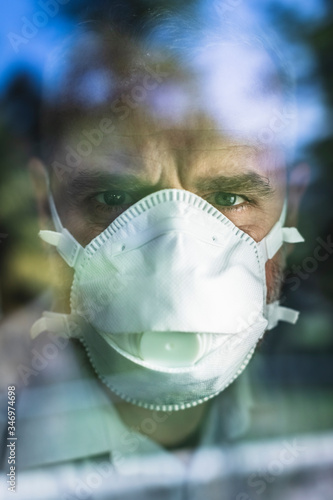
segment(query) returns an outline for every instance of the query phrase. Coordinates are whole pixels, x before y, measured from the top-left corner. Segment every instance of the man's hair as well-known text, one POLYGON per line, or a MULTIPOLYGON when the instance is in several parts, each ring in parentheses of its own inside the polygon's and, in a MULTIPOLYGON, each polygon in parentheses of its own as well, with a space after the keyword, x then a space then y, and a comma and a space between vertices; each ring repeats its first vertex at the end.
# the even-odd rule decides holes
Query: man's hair
MULTIPOLYGON (((233 104, 226 94, 225 102, 219 98, 229 79, 228 64, 233 64, 241 79, 243 65, 245 78, 251 74, 251 57, 254 66, 263 54, 270 63, 258 69, 258 75, 252 74, 254 80, 251 92, 261 93, 264 100, 254 95, 258 116, 261 111, 261 103, 267 98, 274 100, 277 95, 280 99, 280 106, 287 110, 288 117, 293 117, 278 133, 275 129, 271 135, 287 149, 289 154, 293 140, 295 123, 294 82, 291 67, 274 42, 273 36, 245 32, 239 24, 221 21, 211 25, 190 16, 177 16, 173 14, 161 16, 151 24, 152 29, 146 29, 143 36, 118 30, 111 23, 91 22, 80 25, 68 39, 50 55, 44 74, 43 91, 40 120, 39 154, 48 166, 61 140, 81 123, 100 117, 110 118, 118 124, 120 119, 115 112, 115 103, 141 83, 147 71, 157 68, 164 75, 168 75, 160 85, 160 95, 168 95, 170 106, 177 115, 180 100, 170 98, 172 87, 179 86, 191 101, 192 105, 202 117, 206 113, 214 117, 216 128, 230 130, 242 120, 233 119, 233 109, 227 117, 222 106, 237 105, 237 95, 233 104), (213 89, 209 96, 209 88, 213 89), (220 91, 215 85, 220 85, 220 91)), ((146 114, 153 113, 152 105, 161 106, 156 95, 154 99, 137 101, 137 111, 146 114)), ((269 114, 261 125, 263 146, 270 142, 269 114)), ((244 127, 257 126, 256 116, 248 116, 244 127)), ((242 118, 247 116, 244 108, 242 118)))

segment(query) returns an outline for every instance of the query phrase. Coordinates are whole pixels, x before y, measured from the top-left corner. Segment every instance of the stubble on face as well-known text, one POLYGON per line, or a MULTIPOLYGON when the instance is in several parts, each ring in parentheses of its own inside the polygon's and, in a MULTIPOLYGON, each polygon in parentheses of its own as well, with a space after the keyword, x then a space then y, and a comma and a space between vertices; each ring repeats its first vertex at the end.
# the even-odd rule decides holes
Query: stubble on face
POLYGON ((284 248, 282 248, 273 259, 270 259, 266 264, 266 272, 267 294, 267 304, 270 304, 280 299, 282 286, 283 285, 285 264, 284 248))

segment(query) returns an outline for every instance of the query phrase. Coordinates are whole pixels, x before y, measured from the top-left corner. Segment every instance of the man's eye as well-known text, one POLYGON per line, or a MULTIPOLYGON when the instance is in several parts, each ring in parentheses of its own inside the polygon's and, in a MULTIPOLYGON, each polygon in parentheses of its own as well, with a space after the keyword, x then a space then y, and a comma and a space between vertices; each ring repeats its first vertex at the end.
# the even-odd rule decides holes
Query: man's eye
POLYGON ((125 205, 133 203, 132 197, 127 193, 125 191, 117 190, 113 190, 111 191, 107 191, 100 193, 99 194, 95 196, 95 198, 99 203, 110 206, 116 206, 125 205))
POLYGON ((208 202, 214 205, 225 207, 236 206, 242 204, 242 203, 247 200, 242 196, 230 193, 218 192, 220 193, 215 193, 211 195, 206 198, 208 202))

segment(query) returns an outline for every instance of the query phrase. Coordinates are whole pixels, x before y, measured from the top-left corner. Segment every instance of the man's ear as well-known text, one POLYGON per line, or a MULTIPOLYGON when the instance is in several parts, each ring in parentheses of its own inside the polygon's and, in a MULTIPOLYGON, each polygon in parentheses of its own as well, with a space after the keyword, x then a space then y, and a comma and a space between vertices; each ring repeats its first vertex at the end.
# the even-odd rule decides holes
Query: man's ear
POLYGON ((297 227, 298 221, 299 209, 301 201, 306 190, 310 183, 311 177, 311 173, 309 165, 305 163, 301 163, 293 167, 289 175, 288 190, 288 211, 287 215, 286 226, 293 227, 297 227))
POLYGON ((41 229, 53 229, 52 225, 50 212, 48 198, 48 187, 47 172, 45 167, 41 160, 34 157, 29 160, 28 166, 36 198, 37 206, 39 217, 39 223, 41 229))

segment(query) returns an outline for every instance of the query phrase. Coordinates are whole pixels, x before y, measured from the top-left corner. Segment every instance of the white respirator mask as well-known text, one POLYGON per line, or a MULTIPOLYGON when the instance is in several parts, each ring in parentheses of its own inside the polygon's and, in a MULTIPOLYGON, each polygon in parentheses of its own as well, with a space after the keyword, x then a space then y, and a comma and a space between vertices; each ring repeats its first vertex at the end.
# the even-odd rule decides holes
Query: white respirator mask
POLYGON ((57 232, 40 231, 42 239, 55 246, 62 257, 75 271, 71 291, 71 315, 46 312, 31 330, 34 337, 46 329, 79 338, 84 345, 91 363, 99 377, 112 391, 125 400, 144 408, 167 411, 189 408, 208 400, 222 391, 241 374, 252 356, 258 342, 266 330, 272 328, 281 320, 296 323, 298 312, 280 306, 278 301, 267 305, 265 263, 276 254, 284 242, 294 243, 304 241, 296 228, 284 228, 286 203, 279 220, 264 239, 258 243, 238 228, 225 216, 202 198, 186 190, 166 189, 151 194, 134 204, 113 221, 104 231, 83 248, 62 225, 51 194, 50 199, 51 211, 57 232))

